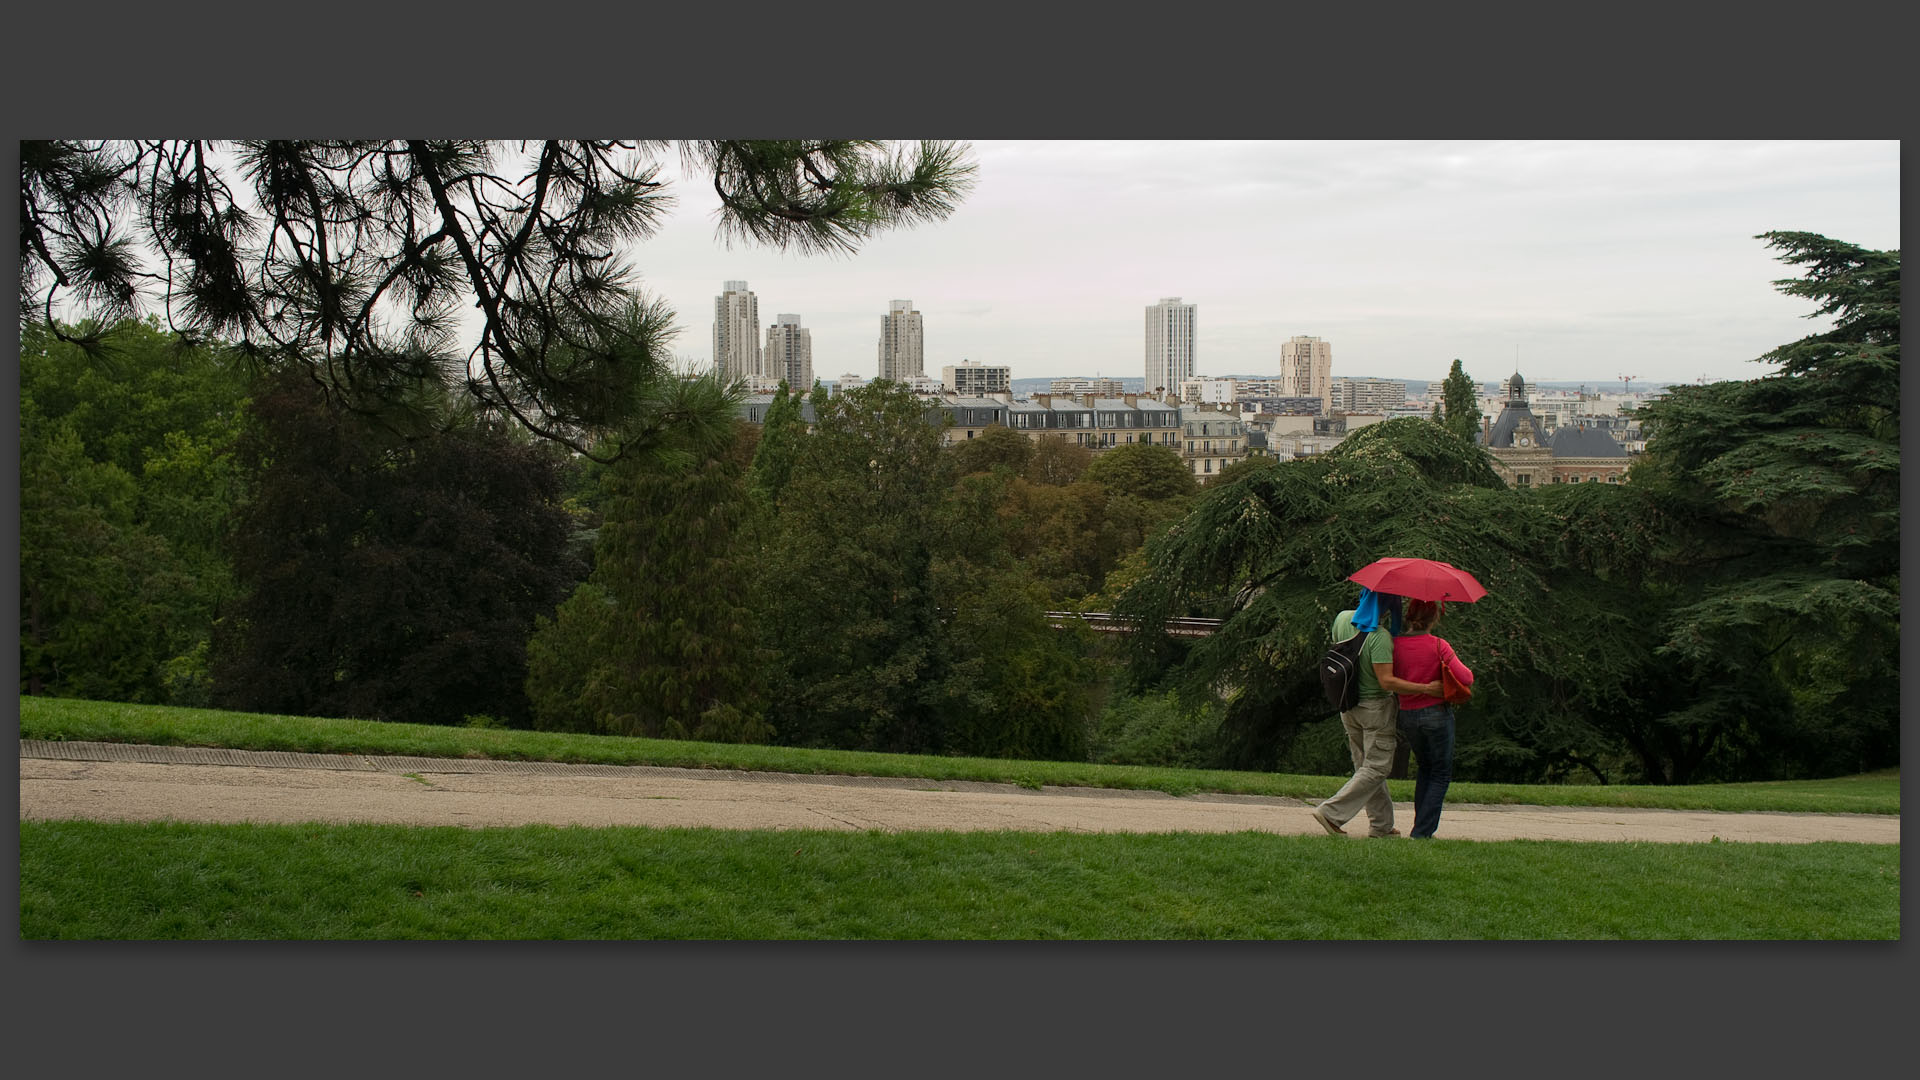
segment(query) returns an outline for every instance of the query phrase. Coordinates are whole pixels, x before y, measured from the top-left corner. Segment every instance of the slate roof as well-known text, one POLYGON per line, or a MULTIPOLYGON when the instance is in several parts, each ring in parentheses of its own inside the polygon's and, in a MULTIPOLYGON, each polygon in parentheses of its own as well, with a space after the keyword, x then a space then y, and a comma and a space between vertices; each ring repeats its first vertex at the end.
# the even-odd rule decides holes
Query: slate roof
POLYGON ((1516 404, 1509 402, 1503 409, 1491 426, 1487 437, 1486 446, 1490 448, 1513 448, 1514 431, 1523 416, 1532 421, 1536 436, 1544 431, 1544 422, 1532 412, 1525 403, 1516 404))
POLYGON ((1626 449, 1605 430, 1581 424, 1570 424, 1560 426, 1551 441, 1551 449, 1554 457, 1628 457, 1626 449))
MULTIPOLYGON (((746 396, 736 410, 736 415, 755 424, 763 423, 767 410, 772 404, 775 398, 775 394, 759 394, 746 396)), ((810 395, 800 399, 800 413, 804 422, 810 425, 817 421, 810 395)))

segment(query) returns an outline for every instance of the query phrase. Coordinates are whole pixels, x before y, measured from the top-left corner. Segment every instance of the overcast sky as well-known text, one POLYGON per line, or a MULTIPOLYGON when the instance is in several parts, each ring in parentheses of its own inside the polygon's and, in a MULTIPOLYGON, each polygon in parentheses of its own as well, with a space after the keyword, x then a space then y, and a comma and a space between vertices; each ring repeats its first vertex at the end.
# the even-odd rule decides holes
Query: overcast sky
POLYGON ((659 233, 635 250, 642 287, 674 307, 682 329, 673 353, 703 366, 710 364, 713 301, 726 280, 745 279, 758 298, 763 328, 779 313, 797 313, 812 331, 816 375, 876 374, 879 323, 891 299, 911 299, 924 318, 927 374, 964 359, 1011 366, 1013 378, 1143 374, 1143 309, 1166 296, 1197 304, 1197 374, 1276 374, 1280 343, 1293 334, 1316 335, 1332 343, 1334 375, 1440 380, 1456 356, 1478 382, 1501 380, 1518 368, 1529 380, 1684 382, 1766 375, 1754 357, 1830 324, 1805 318, 1810 304, 1778 293, 1770 282, 1796 274, 1753 236, 1767 230, 1805 230, 1876 249, 1899 246, 1898 142, 974 142, 978 185, 948 221, 880 236, 852 257, 802 256, 719 242, 710 183, 674 183, 679 202, 659 233))

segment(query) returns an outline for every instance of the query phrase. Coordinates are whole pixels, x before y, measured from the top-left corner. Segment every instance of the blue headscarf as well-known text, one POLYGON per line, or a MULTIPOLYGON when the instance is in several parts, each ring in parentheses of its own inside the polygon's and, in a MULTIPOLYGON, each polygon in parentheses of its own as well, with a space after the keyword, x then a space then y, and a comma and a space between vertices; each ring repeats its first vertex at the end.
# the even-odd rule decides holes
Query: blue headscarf
POLYGON ((1401 599, 1398 595, 1379 593, 1363 586, 1352 622, 1353 626, 1362 632, 1370 632, 1380 627, 1384 615, 1393 635, 1399 635, 1402 629, 1401 599))

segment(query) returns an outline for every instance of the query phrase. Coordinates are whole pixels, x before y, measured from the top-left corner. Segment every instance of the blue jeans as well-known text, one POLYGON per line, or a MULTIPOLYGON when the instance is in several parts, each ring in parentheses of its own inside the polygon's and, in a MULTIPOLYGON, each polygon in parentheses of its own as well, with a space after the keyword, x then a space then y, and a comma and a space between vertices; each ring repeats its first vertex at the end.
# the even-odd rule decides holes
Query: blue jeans
POLYGON ((1409 745, 1418 764, 1418 771, 1414 794, 1414 823, 1410 833, 1412 838, 1431 838, 1436 832, 1446 791, 1450 783, 1454 747, 1455 723, 1452 707, 1444 703, 1417 709, 1400 711, 1397 720, 1398 733, 1409 745))

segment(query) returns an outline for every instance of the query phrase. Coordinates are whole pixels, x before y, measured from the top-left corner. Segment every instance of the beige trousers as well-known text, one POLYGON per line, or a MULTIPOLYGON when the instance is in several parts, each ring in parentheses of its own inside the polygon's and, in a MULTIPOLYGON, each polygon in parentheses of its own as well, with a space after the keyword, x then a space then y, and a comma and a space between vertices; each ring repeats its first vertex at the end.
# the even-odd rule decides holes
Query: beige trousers
POLYGON ((1353 776, 1334 796, 1319 804, 1320 813, 1336 826, 1343 826, 1364 809, 1370 822, 1369 835, 1386 835, 1394 826, 1393 806, 1386 781, 1391 768, 1397 743, 1397 696, 1388 694, 1376 699, 1363 699, 1354 709, 1341 714, 1355 771, 1353 776))

